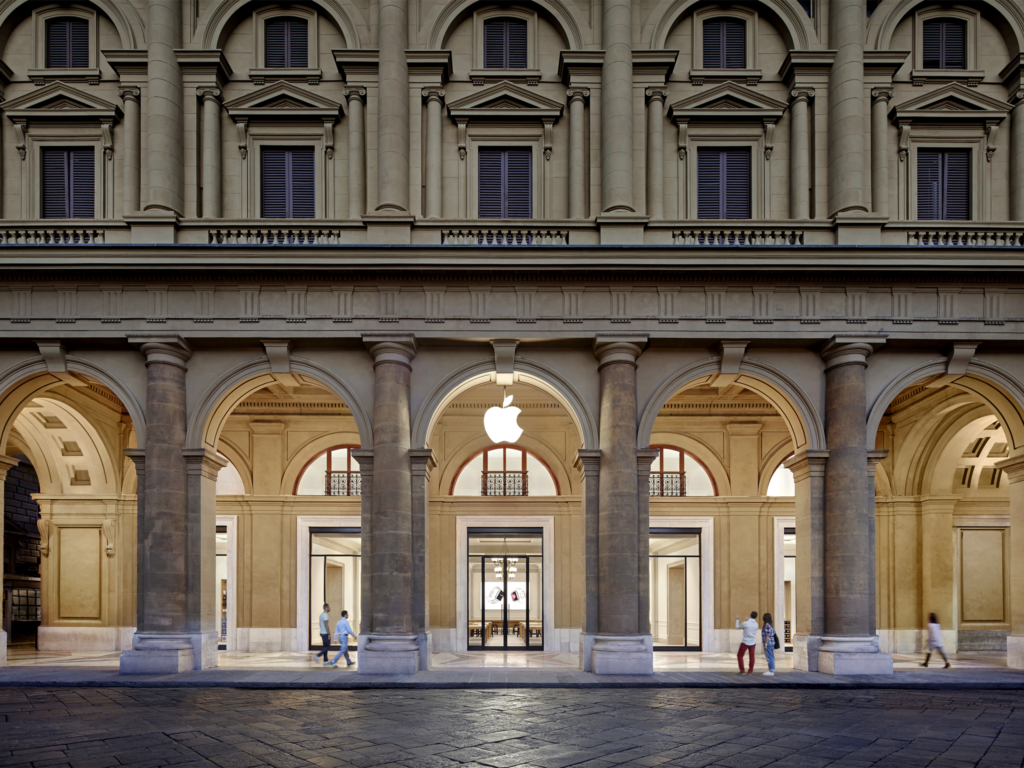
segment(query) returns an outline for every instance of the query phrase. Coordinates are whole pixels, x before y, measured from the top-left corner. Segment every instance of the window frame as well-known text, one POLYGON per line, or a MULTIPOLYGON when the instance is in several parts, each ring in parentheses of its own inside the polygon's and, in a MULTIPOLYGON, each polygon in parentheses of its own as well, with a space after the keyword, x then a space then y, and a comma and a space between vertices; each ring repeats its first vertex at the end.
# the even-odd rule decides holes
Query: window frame
POLYGON ((325 178, 332 178, 327 176, 326 165, 332 162, 325 159, 322 125, 302 124, 287 125, 287 130, 293 132, 292 138, 287 136, 281 126, 267 126, 249 123, 247 137, 247 159, 242 161, 243 173, 243 188, 247 194, 247 200, 243 195, 242 212, 250 219, 261 220, 282 225, 291 221, 302 227, 313 221, 330 218, 327 212, 334 210, 334 200, 325 189, 325 178), (314 149, 314 176, 315 214, 313 218, 291 219, 262 219, 262 199, 263 195, 262 172, 262 150, 266 147, 292 149, 311 145, 314 149))
POLYGON ((763 73, 759 66, 757 38, 759 16, 756 10, 737 7, 722 8, 713 6, 696 11, 692 18, 692 56, 689 76, 693 85, 702 85, 706 82, 716 82, 735 81, 754 86, 762 79, 763 73), (723 18, 732 18, 742 21, 745 26, 745 67, 741 69, 709 69, 703 67, 703 26, 705 21, 717 20, 723 18))
MULTIPOLYGON (((77 221, 90 221, 96 219, 96 209, 98 205, 102 206, 102 200, 96 196, 97 155, 93 146, 85 145, 58 146, 54 145, 41 147, 39 151, 39 161, 40 180, 38 194, 39 218, 46 221, 64 222, 77 221), (68 204, 70 216, 45 218, 45 207, 46 185, 44 154, 48 152, 67 152, 78 151, 87 156, 91 153, 93 161, 92 171, 93 177, 93 197, 92 201, 93 213, 91 217, 75 217, 74 214, 70 191, 66 185, 63 193, 68 204)), ((73 183, 68 178, 69 185, 73 190, 73 183)))
POLYGON ((252 15, 253 37, 253 62, 248 74, 251 81, 257 85, 263 85, 269 80, 303 81, 311 85, 319 84, 323 74, 319 64, 319 37, 318 14, 314 11, 300 6, 264 8, 256 11, 252 15), (307 21, 307 67, 289 68, 270 68, 266 66, 266 22, 279 17, 294 18, 301 18, 307 21))
POLYGON ((539 83, 541 75, 539 67, 538 50, 538 17, 536 12, 531 9, 519 6, 502 7, 493 6, 476 10, 473 15, 473 57, 470 78, 475 85, 481 85, 487 82, 511 81, 535 85, 539 83), (489 69, 485 67, 484 50, 484 24, 487 20, 496 18, 525 20, 527 26, 526 38, 527 48, 526 69, 489 69))
MULTIPOLYGON (((305 462, 297 474, 291 496, 298 496, 299 487, 305 474, 314 462, 322 456, 326 454, 327 458, 326 468, 325 472, 331 472, 332 460, 332 452, 342 449, 348 449, 347 460, 347 468, 341 471, 352 472, 351 467, 352 456, 350 451, 360 449, 360 445, 350 444, 339 444, 318 452, 305 462)), ((331 498, 361 498, 358 496, 350 496, 346 497, 328 497, 331 498)), ((326 477, 325 479, 325 490, 326 488, 326 477)), ((323 496, 327 497, 326 492, 323 496)))
MULTIPOLYGON (((698 219, 702 221, 747 221, 753 218, 753 166, 754 159, 749 148, 743 147, 720 147, 706 145, 695 150, 696 160, 697 190, 698 194, 697 205, 698 219), (723 179, 721 163, 721 153, 730 151, 747 154, 748 162, 747 209, 748 216, 742 217, 731 217, 727 215, 715 217, 700 217, 700 158, 703 153, 719 153, 719 172, 718 179, 720 206, 719 212, 723 214, 721 209, 723 194, 727 198, 728 182, 723 185, 723 179)), ((728 202, 726 198, 724 204, 726 209, 724 213, 728 214, 728 202)))
POLYGON ((470 122, 467 127, 466 196, 467 219, 479 219, 479 148, 508 149, 527 148, 531 150, 532 165, 531 194, 531 219, 488 219, 480 221, 495 222, 535 222, 545 218, 544 179, 545 162, 543 158, 544 140, 544 125, 539 123, 529 126, 521 125, 516 129, 509 126, 489 126, 470 122))
POLYGON ((907 220, 911 222, 921 222, 926 226, 968 226, 990 220, 991 196, 991 178, 990 163, 984 161, 986 139, 982 137, 945 137, 938 131, 934 134, 917 137, 912 135, 909 140, 908 159, 905 179, 907 220), (922 220, 918 218, 917 155, 919 149, 932 150, 944 150, 965 149, 970 150, 970 170, 969 183, 971 191, 969 205, 970 217, 966 220, 922 220))
MULTIPOLYGON (((967 147, 918 147, 916 155, 914 171, 915 189, 915 200, 917 208, 917 220, 929 222, 962 222, 967 223, 973 221, 972 215, 974 207, 974 192, 973 188, 975 157, 971 149, 967 147), (920 188, 916 186, 919 177, 920 167, 920 151, 941 153, 940 155, 954 152, 967 154, 968 170, 966 185, 968 190, 967 211, 967 217, 963 219, 937 218, 933 219, 920 219, 920 188)), ((948 189, 944 187, 941 192, 943 197, 948 196, 948 189)), ((940 159, 940 174, 943 163, 940 159)))
MULTIPOLYGON (((677 450, 680 454, 680 460, 681 472, 685 472, 685 457, 688 456, 700 465, 710 480, 714 494, 710 497, 690 497, 683 495, 678 497, 670 496, 649 496, 649 498, 666 498, 670 499, 681 498, 718 498, 720 494, 715 477, 705 462, 693 453, 682 448, 676 445, 666 444, 653 444, 648 447, 659 451, 659 455, 651 464, 650 474, 655 474, 654 466, 655 462, 662 459, 661 451, 665 449, 677 450)), ((653 521, 651 526, 655 527, 653 521)))
POLYGON ((67 132, 55 132, 46 136, 26 134, 26 161, 22 164, 23 218, 57 222, 86 222, 109 218, 112 198, 113 173, 109 172, 107 166, 112 164, 106 161, 102 137, 91 138, 90 132, 84 135, 67 132), (42 149, 74 149, 91 147, 94 158, 94 219, 43 219, 43 208, 42 149))
POLYGON ((686 164, 686 206, 688 219, 708 223, 720 221, 732 226, 738 222, 770 219, 770 162, 765 159, 765 139, 763 126, 758 127, 713 125, 695 125, 691 123, 688 132, 686 164), (749 150, 751 159, 750 189, 751 219, 698 219, 698 153, 701 148, 720 149, 745 148, 749 150), (718 134, 718 137, 707 134, 718 134))
POLYGON ((316 178, 317 174, 317 152, 315 147, 308 144, 288 145, 280 145, 267 143, 260 146, 256 164, 259 176, 260 209, 260 218, 265 220, 304 221, 317 218, 318 203, 316 178), (265 154, 268 149, 273 150, 293 151, 310 148, 313 160, 313 217, 296 217, 292 216, 276 217, 264 217, 263 207, 265 191, 264 181, 262 176, 265 154))
POLYGON ((972 8, 960 5, 943 8, 934 7, 916 12, 914 16, 913 37, 913 68, 909 76, 914 85, 922 85, 926 82, 933 83, 962 81, 972 86, 981 82, 985 74, 978 66, 980 12, 972 8), (961 69, 925 69, 923 61, 923 37, 924 21, 947 19, 965 22, 965 67, 961 69))
POLYGON ((98 16, 96 11, 84 6, 72 5, 67 7, 49 6, 35 9, 32 13, 33 39, 33 59, 35 66, 27 71, 27 77, 37 85, 43 85, 52 81, 73 82, 85 82, 91 85, 98 85, 102 76, 99 63, 98 16), (47 22, 64 18, 84 19, 88 24, 88 66, 83 68, 47 68, 47 22))
MULTIPOLYGON (((478 147, 477 154, 477 196, 478 218, 499 221, 509 221, 516 220, 529 221, 533 219, 533 156, 531 147, 478 147), (480 154, 485 151, 494 151, 503 157, 507 157, 507 153, 515 151, 528 152, 530 157, 530 176, 528 193, 530 210, 528 216, 512 217, 506 215, 495 217, 482 217, 479 210, 481 197, 480 154)), ((503 192, 508 192, 508 174, 504 172, 508 165, 503 159, 502 166, 502 174, 504 178, 504 182, 502 186, 503 192)), ((508 195, 503 193, 502 197, 504 201, 508 201, 508 195)), ((508 213, 506 205, 506 214, 508 213)))
MULTIPOLYGON (((455 472, 449 485, 448 496, 455 496, 454 491, 460 477, 470 463, 479 456, 483 455, 483 471, 487 471, 487 452, 498 448, 505 449, 516 449, 524 452, 524 468, 526 467, 525 454, 531 456, 542 464, 549 474, 554 484, 556 497, 562 496, 561 487, 557 475, 551 468, 550 464, 538 454, 517 443, 492 444, 480 450, 475 451, 460 464, 455 472)), ((509 497, 510 498, 555 498, 548 496, 530 497, 528 488, 528 495, 509 497)), ((503 463, 507 460, 503 452, 503 463)), ((485 497, 481 495, 481 498, 499 498, 497 497, 485 497)), ((477 498, 468 496, 456 498, 477 498)))

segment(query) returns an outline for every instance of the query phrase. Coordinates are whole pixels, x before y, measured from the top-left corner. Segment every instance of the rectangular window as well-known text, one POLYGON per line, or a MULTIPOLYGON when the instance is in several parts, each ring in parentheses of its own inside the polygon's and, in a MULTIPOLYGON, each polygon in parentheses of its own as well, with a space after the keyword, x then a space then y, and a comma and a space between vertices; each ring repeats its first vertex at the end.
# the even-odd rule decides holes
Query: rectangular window
POLYGON ((70 68, 89 68, 89 25, 86 19, 69 18, 48 20, 46 27, 47 39, 46 67, 51 68, 63 69, 70 68))
POLYGON ((745 22, 731 18, 707 19, 703 23, 703 69, 742 69, 746 67, 745 50, 745 22))
POLYGON ((479 153, 479 197, 478 214, 480 218, 510 219, 515 218, 532 218, 532 152, 530 148, 506 149, 480 148, 479 153))
POLYGON ((962 20, 950 19, 933 19, 923 22, 923 68, 928 69, 965 69, 966 25, 962 20))
POLYGON ((95 194, 94 177, 94 150, 90 148, 70 149, 43 149, 41 153, 42 173, 42 218, 51 219, 84 218, 89 219, 94 218, 94 200, 95 194))
POLYGON ((315 218, 315 153, 313 147, 301 147, 292 149, 278 148, 263 148, 262 153, 262 181, 261 214, 263 218, 315 218))
POLYGON ((746 148, 724 149, 699 148, 697 155, 698 219, 745 219, 751 216, 750 150, 746 148))
POLYGON ((917 174, 918 220, 970 220, 970 150, 919 150, 917 154, 917 174))
POLYGON ((275 69, 296 68, 305 68, 309 67, 308 54, 308 23, 305 19, 293 18, 274 18, 267 21, 265 27, 266 67, 275 69))
POLYGON ((496 18, 484 21, 484 67, 490 69, 527 69, 527 24, 525 20, 496 18))

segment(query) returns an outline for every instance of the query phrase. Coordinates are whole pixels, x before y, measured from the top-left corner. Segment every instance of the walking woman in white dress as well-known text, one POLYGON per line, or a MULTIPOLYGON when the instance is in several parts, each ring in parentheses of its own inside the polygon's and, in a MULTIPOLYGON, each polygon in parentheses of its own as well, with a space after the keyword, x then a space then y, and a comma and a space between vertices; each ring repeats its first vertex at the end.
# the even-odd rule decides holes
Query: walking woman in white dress
POLYGON ((952 668, 944 647, 941 628, 936 613, 930 613, 928 627, 928 647, 925 660, 920 666, 927 667, 933 651, 937 651, 941 655, 945 662, 945 669, 952 668))

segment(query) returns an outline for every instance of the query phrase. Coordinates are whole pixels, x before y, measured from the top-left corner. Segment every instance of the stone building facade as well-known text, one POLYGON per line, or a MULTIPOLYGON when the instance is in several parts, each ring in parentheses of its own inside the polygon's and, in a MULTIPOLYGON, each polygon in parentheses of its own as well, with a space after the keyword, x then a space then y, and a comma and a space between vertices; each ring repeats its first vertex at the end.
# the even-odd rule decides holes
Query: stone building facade
POLYGON ((799 668, 835 673, 891 672, 891 653, 920 649, 928 613, 939 613, 951 648, 1006 650, 1009 665, 1024 668, 1024 542, 1009 533, 1024 522, 1024 290, 1019 277, 1024 234, 1024 11, 1021 1, 841 0, 479 0, 196 0, 83 0, 60 4, 13 0, 0 10, 0 326, 0 464, 12 474, 26 455, 38 476, 41 623, 35 641, 44 650, 121 650, 123 673, 215 667, 218 651, 304 650, 320 644, 315 620, 322 600, 358 618, 360 672, 426 669, 434 654, 498 648, 575 653, 586 671, 647 673, 661 650, 735 650, 735 614, 772 611, 799 668), (522 415, 506 437, 484 429, 509 396, 522 415))

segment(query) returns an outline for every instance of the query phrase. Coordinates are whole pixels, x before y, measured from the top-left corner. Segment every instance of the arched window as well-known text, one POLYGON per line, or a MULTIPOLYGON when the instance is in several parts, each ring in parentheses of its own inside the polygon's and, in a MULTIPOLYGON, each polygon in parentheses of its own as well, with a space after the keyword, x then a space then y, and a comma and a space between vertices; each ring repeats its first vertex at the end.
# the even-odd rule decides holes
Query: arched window
POLYGON ((527 69, 527 52, 528 26, 526 20, 513 18, 489 18, 484 23, 484 68, 489 69, 527 69))
POLYGON ((717 489, 710 474, 701 462, 686 451, 667 446, 651 446, 659 450, 659 454, 652 464, 650 478, 650 495, 665 497, 686 497, 717 496, 717 489))
POLYGON ((784 463, 794 456, 791 454, 781 462, 772 475, 767 488, 767 496, 788 497, 795 496, 795 483, 792 471, 785 467, 784 463))
POLYGON ((265 22, 265 66, 269 69, 305 68, 309 67, 308 50, 308 21, 302 18, 284 17, 274 17, 265 22))
POLYGON ((54 18, 46 21, 46 67, 53 69, 87 69, 90 63, 89 48, 89 20, 82 18, 54 18))
POLYGON ((217 455, 228 462, 226 466, 219 470, 216 483, 216 495, 245 495, 245 487, 239 472, 232 462, 222 453, 218 451, 217 455))
POLYGON ((301 474, 296 486, 295 495, 322 496, 361 496, 361 476, 358 463, 352 455, 352 450, 359 446, 336 446, 316 456, 309 462, 301 474))
POLYGON ((452 485, 451 496, 556 496, 560 494, 557 482, 545 463, 530 452, 516 446, 494 446, 475 455, 464 464, 452 485))

